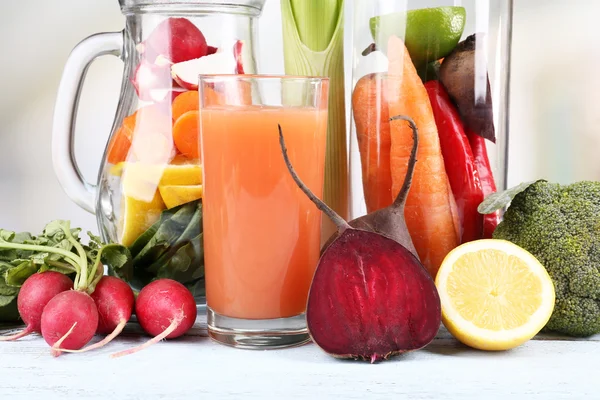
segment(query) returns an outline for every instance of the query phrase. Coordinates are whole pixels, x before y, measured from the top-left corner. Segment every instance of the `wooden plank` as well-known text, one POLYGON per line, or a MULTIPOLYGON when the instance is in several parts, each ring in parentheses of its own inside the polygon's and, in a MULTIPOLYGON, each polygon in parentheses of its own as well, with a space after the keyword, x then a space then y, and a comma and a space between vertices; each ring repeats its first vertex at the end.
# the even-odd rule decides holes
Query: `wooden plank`
POLYGON ((275 351, 254 351, 234 349, 217 344, 202 336, 189 336, 178 340, 160 343, 140 353, 118 359, 110 359, 109 354, 140 343, 146 339, 138 336, 125 337, 103 349, 85 354, 69 354, 56 358, 51 357, 44 340, 36 336, 16 342, 0 344, 0 394, 17 398, 72 399, 134 399, 165 398, 170 399, 215 398, 322 398, 359 399, 365 398, 384 399, 405 397, 413 399, 503 399, 513 396, 541 399, 596 398, 598 387, 594 377, 600 373, 600 346, 594 341, 531 341, 512 351, 492 353, 471 350, 451 339, 439 338, 425 349, 374 365, 368 363, 337 360, 327 355, 311 344, 297 348, 275 351))

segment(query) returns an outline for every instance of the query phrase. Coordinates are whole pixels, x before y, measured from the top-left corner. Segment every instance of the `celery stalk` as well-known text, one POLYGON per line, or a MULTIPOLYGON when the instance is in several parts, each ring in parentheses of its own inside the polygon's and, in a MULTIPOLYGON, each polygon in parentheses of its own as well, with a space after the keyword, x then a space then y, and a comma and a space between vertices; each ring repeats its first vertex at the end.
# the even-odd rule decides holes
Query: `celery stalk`
MULTIPOLYGON (((281 0, 283 26, 285 73, 291 75, 324 76, 330 78, 327 143, 325 170, 324 201, 346 220, 348 216, 348 185, 345 110, 343 33, 344 0, 281 0)), ((324 242, 335 231, 335 227, 328 219, 324 219, 322 234, 324 242)))

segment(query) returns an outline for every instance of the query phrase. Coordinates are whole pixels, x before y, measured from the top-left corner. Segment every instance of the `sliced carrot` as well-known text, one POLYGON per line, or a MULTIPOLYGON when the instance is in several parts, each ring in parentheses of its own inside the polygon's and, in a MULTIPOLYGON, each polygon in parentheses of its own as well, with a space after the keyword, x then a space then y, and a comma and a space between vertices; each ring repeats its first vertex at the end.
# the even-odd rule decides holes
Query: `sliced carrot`
POLYGON ((131 146, 131 131, 124 127, 122 125, 116 132, 110 143, 108 147, 107 154, 107 162, 112 164, 116 164, 126 160, 131 146))
POLYGON ((129 116, 125 117, 121 126, 116 132, 108 147, 107 154, 107 159, 108 163, 115 164, 126 160, 130 151, 136 119, 136 113, 129 116))
POLYGON ((380 74, 369 74, 362 77, 357 83, 353 92, 352 99, 353 116, 355 121, 358 146, 361 159, 363 188, 368 213, 388 206, 393 202, 392 189, 392 180, 390 166, 390 153, 391 145, 389 115, 388 105, 385 96, 385 78, 380 74))
POLYGON ((199 126, 199 111, 190 111, 185 113, 176 120, 173 126, 173 139, 178 150, 185 156, 192 159, 200 159, 199 126))
POLYGON ((180 116, 189 111, 194 111, 199 109, 199 96, 198 91, 188 91, 183 93, 176 97, 172 104, 172 118, 176 121, 180 116))
MULTIPOLYGON (((417 160, 412 183, 405 207, 405 217, 408 229, 421 261, 434 278, 445 256, 460 243, 459 229, 457 222, 456 208, 445 168, 435 121, 427 92, 415 69, 404 43, 400 38, 393 36, 388 40, 388 71, 387 94, 390 116, 399 115, 409 115, 415 122, 419 131, 419 146, 417 154, 417 160)), ((411 130, 404 121, 393 121, 391 125, 391 143, 390 162, 392 174, 392 193, 398 193, 405 177, 412 144, 411 130)))

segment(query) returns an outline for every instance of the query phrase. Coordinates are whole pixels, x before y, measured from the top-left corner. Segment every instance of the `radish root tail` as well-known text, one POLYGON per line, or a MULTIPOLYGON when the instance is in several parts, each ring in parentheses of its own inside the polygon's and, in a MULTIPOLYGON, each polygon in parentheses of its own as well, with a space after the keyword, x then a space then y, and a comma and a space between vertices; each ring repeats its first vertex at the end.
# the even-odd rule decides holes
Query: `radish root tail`
POLYGON ((55 342, 51 349, 52 354, 55 358, 56 357, 60 356, 61 352, 60 347, 61 345, 64 341, 73 331, 77 324, 77 322, 75 322, 66 334, 61 337, 57 342, 55 342))
POLYGON ((8 336, 0 336, 0 341, 13 341, 26 336, 32 333, 34 331, 28 328, 25 328, 25 329, 15 334, 8 336))
POLYGON ((164 339, 176 329, 180 325, 184 318, 184 313, 180 312, 177 317, 173 319, 168 327, 160 334, 151 339, 144 343, 136 347, 118 352, 110 355, 111 358, 116 358, 136 353, 154 344, 159 342, 164 339))
POLYGON ((127 320, 122 319, 114 330, 102 340, 92 345, 86 347, 82 349, 75 350, 67 349, 56 349, 59 351, 69 353, 81 353, 97 349, 102 347, 110 342, 121 333, 127 324, 127 320))
POLYGON ((281 126, 278 124, 279 134, 279 141, 285 163, 287 168, 298 187, 304 192, 320 211, 326 214, 333 223, 337 226, 340 233, 350 228, 350 225, 340 216, 320 199, 316 196, 311 191, 298 176, 289 159, 281 126))

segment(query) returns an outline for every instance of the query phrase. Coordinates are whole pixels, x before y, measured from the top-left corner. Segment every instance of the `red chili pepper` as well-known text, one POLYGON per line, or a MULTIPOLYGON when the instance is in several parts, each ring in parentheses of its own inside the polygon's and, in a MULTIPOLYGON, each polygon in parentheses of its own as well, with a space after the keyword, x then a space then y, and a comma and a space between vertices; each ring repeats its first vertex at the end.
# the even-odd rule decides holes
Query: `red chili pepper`
POLYGON ((482 238, 483 222, 483 216, 477 212, 477 207, 483 200, 483 191, 473 153, 467 136, 457 110, 451 101, 446 91, 439 81, 430 81, 425 84, 429 97, 437 127, 445 168, 457 206, 462 229, 461 244, 482 238))
MULTIPOLYGON (((475 160, 475 162, 479 175, 483 191, 484 197, 496 192, 497 190, 490 163, 487 152, 486 144, 484 138, 467 129, 466 131, 475 160)), ((500 221, 500 212, 498 211, 491 214, 487 214, 483 216, 483 238, 491 238, 494 231, 500 221)))

